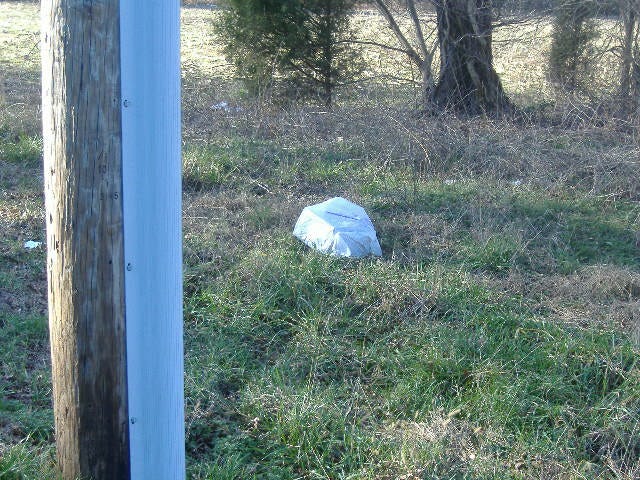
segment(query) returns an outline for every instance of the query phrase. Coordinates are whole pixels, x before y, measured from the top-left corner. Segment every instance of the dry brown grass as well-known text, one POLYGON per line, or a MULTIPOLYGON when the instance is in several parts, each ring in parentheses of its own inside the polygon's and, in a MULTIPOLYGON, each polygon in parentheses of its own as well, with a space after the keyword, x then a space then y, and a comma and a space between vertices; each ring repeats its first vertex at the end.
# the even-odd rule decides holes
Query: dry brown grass
POLYGON ((604 265, 585 268, 581 272, 567 276, 551 276, 543 279, 539 287, 544 299, 542 304, 551 310, 556 317, 561 321, 585 327, 599 325, 604 328, 613 328, 629 332, 640 343, 640 276, 637 271, 619 267, 604 265))

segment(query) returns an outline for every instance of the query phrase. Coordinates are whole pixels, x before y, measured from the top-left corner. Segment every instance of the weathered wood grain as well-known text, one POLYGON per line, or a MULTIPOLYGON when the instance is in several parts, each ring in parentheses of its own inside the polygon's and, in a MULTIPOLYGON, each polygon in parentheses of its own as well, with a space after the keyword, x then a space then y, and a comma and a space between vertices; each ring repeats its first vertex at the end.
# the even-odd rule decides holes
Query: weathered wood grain
POLYGON ((115 480, 129 478, 129 458, 126 371, 122 189, 120 89, 119 1, 43 0, 42 5, 42 64, 45 191, 48 254, 49 316, 53 375, 53 391, 58 459, 65 479, 86 478, 115 480))

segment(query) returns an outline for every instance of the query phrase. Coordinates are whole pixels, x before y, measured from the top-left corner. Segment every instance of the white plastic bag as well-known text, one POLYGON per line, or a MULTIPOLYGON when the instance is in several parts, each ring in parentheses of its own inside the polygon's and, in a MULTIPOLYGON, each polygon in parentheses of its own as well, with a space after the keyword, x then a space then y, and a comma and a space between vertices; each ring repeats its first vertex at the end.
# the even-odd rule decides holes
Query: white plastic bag
POLYGON ((293 230, 293 234, 307 245, 321 252, 332 255, 347 257, 364 257, 370 255, 381 256, 382 252, 372 222, 363 208, 341 197, 336 197, 324 202, 304 208, 293 230))

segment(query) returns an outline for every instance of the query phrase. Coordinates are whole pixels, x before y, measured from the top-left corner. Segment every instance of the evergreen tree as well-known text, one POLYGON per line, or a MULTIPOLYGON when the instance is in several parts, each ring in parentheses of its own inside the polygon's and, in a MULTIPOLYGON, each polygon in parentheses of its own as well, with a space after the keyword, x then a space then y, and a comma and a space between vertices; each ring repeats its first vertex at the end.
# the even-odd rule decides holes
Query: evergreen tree
POLYGON ((227 8, 222 15, 218 30, 225 42, 224 50, 227 57, 235 66, 239 75, 252 93, 257 94, 272 86, 275 80, 281 80, 280 85, 290 87, 298 95, 318 95, 327 106, 331 105, 336 87, 351 79, 360 70, 361 64, 360 58, 351 41, 349 14, 355 0, 227 0, 227 8))

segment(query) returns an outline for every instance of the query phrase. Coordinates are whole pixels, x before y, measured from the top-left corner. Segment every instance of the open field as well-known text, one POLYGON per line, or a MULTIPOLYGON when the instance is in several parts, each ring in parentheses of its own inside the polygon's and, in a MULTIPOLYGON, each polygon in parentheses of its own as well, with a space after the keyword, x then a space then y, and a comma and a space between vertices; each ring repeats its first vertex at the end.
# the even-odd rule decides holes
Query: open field
MULTIPOLYGON (((513 120, 422 117, 417 112, 418 93, 409 81, 390 80, 389 75, 412 78, 405 62, 376 51, 366 52, 372 63, 370 78, 339 94, 336 108, 329 112, 310 103, 290 106, 247 98, 209 34, 215 10, 183 9, 184 227, 187 469, 191 479, 640 479, 640 180, 638 132, 632 123, 556 97, 544 75, 544 27, 532 26, 514 42, 496 44, 496 62, 508 92, 527 114, 513 120), (304 248, 289 234, 302 207, 340 194, 366 207, 377 229, 385 256, 361 261, 326 258, 304 248), (231 110, 214 107, 224 100, 231 110)), ((46 305, 45 251, 23 249, 26 240, 44 241, 39 104, 38 10, 33 3, 1 2, 0 7, 0 479, 55 479, 46 305)), ((381 19, 362 13, 357 19, 367 36, 377 29, 381 19)))

